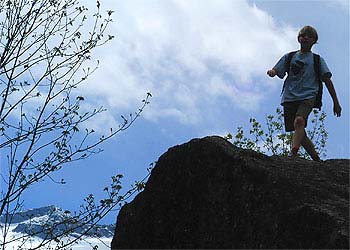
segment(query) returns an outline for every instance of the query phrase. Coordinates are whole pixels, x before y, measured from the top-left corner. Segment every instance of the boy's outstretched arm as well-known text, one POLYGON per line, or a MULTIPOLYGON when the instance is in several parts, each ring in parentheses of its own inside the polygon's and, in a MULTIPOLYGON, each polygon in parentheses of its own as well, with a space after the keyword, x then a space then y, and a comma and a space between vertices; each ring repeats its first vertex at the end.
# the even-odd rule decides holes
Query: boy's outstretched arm
POLYGON ((331 79, 327 77, 322 80, 324 81, 330 95, 331 95, 333 102, 333 107, 334 115, 336 115, 338 117, 342 116, 341 115, 341 111, 342 109, 339 103, 335 89, 333 83, 331 79))

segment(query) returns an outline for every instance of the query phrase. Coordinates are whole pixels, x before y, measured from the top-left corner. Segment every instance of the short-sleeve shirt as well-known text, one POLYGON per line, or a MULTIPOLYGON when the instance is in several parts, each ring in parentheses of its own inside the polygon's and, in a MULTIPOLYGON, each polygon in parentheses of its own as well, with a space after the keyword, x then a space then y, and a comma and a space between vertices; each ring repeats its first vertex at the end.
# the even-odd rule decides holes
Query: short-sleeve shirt
MULTIPOLYGON (((301 54, 299 50, 293 57, 290 64, 290 71, 285 81, 284 89, 282 95, 281 103, 311 99, 316 97, 319 87, 318 80, 314 71, 314 64, 313 53, 311 52, 301 54)), ((287 60, 288 54, 285 54, 277 63, 274 67, 277 71, 277 76, 282 79, 283 79, 286 73, 285 65, 287 60)), ((324 59, 320 56, 320 73, 322 77, 326 76, 330 78, 332 75, 324 59)))

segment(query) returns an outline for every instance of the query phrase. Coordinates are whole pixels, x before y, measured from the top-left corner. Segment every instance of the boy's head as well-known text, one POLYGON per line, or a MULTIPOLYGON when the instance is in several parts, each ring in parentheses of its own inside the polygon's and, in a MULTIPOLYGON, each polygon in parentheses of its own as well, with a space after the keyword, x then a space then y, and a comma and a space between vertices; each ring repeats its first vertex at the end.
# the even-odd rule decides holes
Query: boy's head
POLYGON ((313 39, 313 41, 312 45, 316 43, 318 40, 318 35, 316 29, 310 26, 305 26, 299 31, 298 36, 298 41, 301 42, 301 39, 305 38, 308 39, 313 39))

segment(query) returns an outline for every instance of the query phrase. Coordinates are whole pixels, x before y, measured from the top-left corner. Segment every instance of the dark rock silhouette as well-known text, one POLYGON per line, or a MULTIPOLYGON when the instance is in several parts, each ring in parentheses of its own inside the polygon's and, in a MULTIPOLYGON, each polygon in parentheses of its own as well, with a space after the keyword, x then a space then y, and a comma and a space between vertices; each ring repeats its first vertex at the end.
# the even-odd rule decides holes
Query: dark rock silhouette
POLYGON ((214 136, 193 140, 182 145, 171 148, 160 157, 143 191, 130 203, 123 206, 118 216, 116 229, 112 244, 112 249, 123 248, 219 248, 233 249, 254 248, 274 249, 311 248, 323 249, 340 248, 349 249, 349 160, 329 160, 320 163, 297 158, 268 156, 249 150, 241 150, 222 138, 214 136))

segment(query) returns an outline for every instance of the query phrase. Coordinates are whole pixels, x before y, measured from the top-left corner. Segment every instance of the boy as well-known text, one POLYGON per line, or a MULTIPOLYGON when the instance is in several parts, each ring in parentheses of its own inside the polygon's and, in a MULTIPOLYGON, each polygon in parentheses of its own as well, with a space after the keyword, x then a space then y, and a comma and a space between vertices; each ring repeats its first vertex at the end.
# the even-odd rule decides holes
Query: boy
MULTIPOLYGON (((272 69, 266 72, 271 77, 277 76, 281 79, 288 73, 283 90, 281 103, 284 108, 284 119, 286 132, 296 131, 293 133, 291 155, 297 157, 300 146, 303 146, 312 159, 316 161, 320 161, 320 157, 316 151, 314 145, 308 137, 305 131, 307 124, 307 120, 310 113, 315 106, 316 98, 319 88, 319 82, 314 69, 314 56, 311 50, 312 46, 317 42, 318 38, 317 30, 310 26, 305 26, 299 31, 298 38, 300 45, 300 50, 295 53, 291 59, 289 70, 285 66, 288 60, 288 54, 284 55, 272 69)), ((324 82, 333 101, 333 109, 334 113, 337 117, 341 117, 341 107, 338 100, 334 86, 330 78, 332 74, 328 68, 326 63, 322 57, 319 58, 319 71, 322 82, 324 82)))

